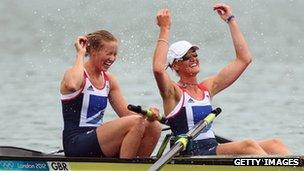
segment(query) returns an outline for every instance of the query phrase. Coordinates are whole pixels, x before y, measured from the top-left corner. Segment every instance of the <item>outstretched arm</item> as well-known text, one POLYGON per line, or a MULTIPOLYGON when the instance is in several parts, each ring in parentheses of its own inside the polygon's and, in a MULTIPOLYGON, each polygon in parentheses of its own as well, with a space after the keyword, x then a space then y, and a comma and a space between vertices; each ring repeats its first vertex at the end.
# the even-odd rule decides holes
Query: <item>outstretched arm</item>
POLYGON ((216 95, 217 93, 231 85, 232 83, 238 79, 238 78, 252 61, 251 56, 251 54, 248 46, 246 42, 232 13, 230 6, 227 5, 222 3, 221 3, 214 5, 214 9, 219 15, 222 19, 228 23, 233 42, 234 48, 235 48, 236 56, 234 60, 232 61, 217 74, 217 75, 210 77, 206 80, 204 82, 210 91, 212 96, 216 95))
POLYGON ((70 68, 66 70, 62 82, 61 80, 60 90, 61 94, 68 94, 76 91, 80 89, 83 83, 84 63, 84 57, 86 52, 87 42, 87 38, 84 36, 79 36, 74 44, 77 52, 75 64, 70 68))

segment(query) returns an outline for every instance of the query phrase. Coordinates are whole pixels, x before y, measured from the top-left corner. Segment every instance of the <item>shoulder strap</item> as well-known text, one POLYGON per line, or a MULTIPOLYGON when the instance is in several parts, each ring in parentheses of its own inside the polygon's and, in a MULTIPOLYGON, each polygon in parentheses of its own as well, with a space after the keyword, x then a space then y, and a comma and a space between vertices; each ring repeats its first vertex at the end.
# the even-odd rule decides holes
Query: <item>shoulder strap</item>
POLYGON ((211 97, 211 94, 209 90, 204 84, 205 83, 200 83, 198 86, 203 92, 206 91, 208 92, 210 97, 211 97))
POLYGON ((104 79, 105 81, 109 81, 108 72, 104 72, 103 70, 104 79))

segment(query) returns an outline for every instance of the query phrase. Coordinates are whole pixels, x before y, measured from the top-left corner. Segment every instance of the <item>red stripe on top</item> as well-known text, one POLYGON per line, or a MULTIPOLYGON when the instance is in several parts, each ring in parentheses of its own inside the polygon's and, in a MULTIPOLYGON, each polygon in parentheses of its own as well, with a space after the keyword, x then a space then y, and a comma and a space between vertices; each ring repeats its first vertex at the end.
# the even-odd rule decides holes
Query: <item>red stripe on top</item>
MULTIPOLYGON (((211 93, 208 88, 203 84, 205 83, 201 83, 198 85, 200 89, 204 92, 204 91, 208 91, 210 98, 211 100, 211 93)), ((205 93, 204 96, 205 98, 205 93)))
POLYGON ((103 90, 105 88, 106 82, 107 81, 109 81, 108 74, 107 76, 106 72, 102 71, 103 75, 104 81, 103 85, 101 89, 98 88, 93 85, 96 89, 101 90, 103 90))

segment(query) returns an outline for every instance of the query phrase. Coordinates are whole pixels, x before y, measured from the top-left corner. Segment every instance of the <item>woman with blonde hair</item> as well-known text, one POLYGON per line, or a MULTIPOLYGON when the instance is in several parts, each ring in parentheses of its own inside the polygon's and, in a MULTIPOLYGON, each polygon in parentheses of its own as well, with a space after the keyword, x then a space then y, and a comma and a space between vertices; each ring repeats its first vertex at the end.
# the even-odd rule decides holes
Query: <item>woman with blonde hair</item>
MULTIPOLYGON (((128 110, 126 101, 122 95, 118 82, 114 76, 107 71, 117 58, 118 46, 117 39, 109 32, 105 30, 101 30, 82 36, 78 37, 75 43, 76 51, 76 60, 74 65, 66 71, 60 86, 61 99, 62 103, 62 111, 64 120, 63 145, 66 156, 99 157, 111 157, 132 158, 137 156, 144 157, 150 156, 160 136, 161 128, 157 121, 146 120, 145 118, 128 110), (118 115, 118 119, 103 123, 103 118, 108 101, 118 115), (89 57, 87 61, 84 60, 86 53, 89 57)), ((150 108, 156 116, 159 111, 155 108, 150 108)))

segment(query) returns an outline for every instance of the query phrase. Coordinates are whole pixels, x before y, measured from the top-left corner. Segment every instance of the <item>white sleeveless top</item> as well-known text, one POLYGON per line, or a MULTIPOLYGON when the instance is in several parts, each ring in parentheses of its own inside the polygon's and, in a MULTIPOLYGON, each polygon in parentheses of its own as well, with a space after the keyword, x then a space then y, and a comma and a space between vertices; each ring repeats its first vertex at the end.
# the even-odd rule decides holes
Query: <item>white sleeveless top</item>
MULTIPOLYGON (((212 111, 211 100, 210 94, 207 88, 202 84, 200 84, 199 87, 202 90, 203 94, 203 99, 201 100, 197 100, 193 98, 182 88, 181 88, 183 92, 179 102, 178 103, 174 109, 169 114, 167 117, 169 125, 170 125, 172 131, 175 136, 186 133, 196 125, 199 121, 203 119, 212 111)), ((215 138, 214 131, 213 133, 212 127, 212 123, 211 123, 194 139, 197 140, 212 138, 215 138)))

